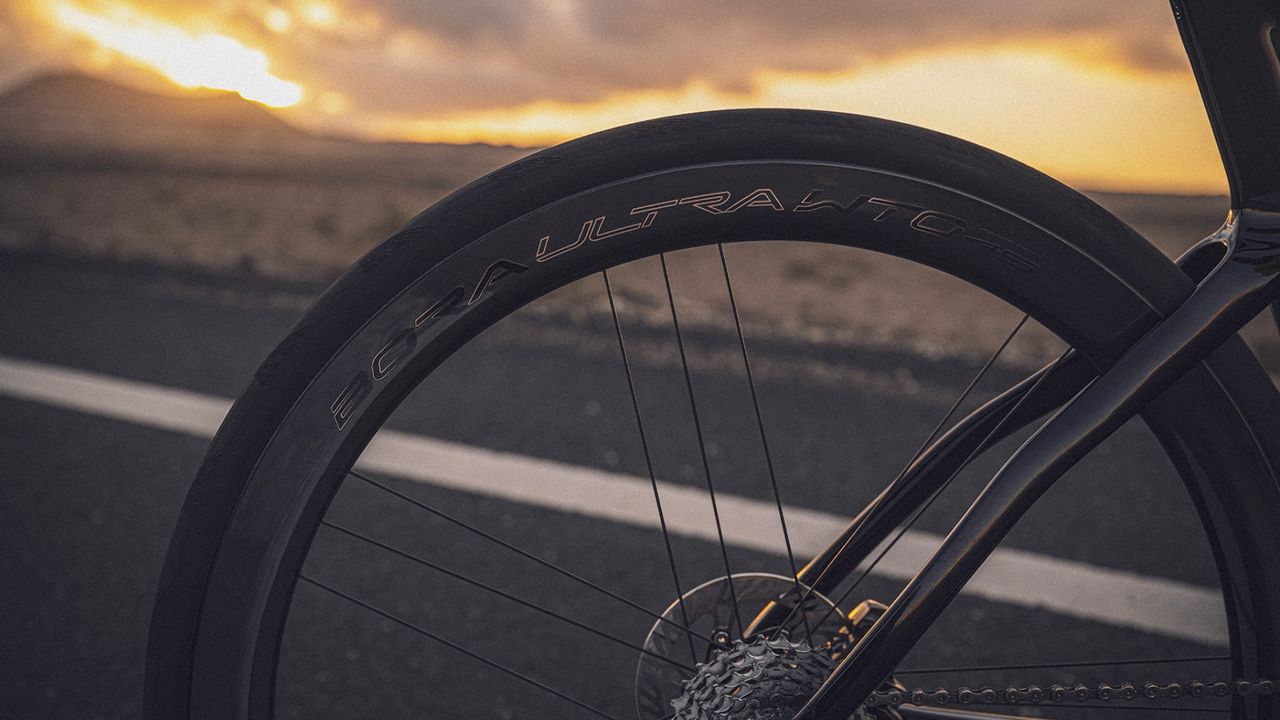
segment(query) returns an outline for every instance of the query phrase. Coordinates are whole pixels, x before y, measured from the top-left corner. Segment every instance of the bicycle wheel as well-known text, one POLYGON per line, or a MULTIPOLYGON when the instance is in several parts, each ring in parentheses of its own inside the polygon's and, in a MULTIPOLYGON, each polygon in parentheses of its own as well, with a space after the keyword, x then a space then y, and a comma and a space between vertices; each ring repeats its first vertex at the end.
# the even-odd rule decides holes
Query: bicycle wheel
MULTIPOLYGON (((933 268, 991 294, 1032 317, 1096 367, 1104 368, 1188 293, 1192 283, 1138 235, 1085 198, 1015 161, 946 136, 882 120, 808 111, 733 111, 652 121, 601 133, 529 157, 470 185, 428 209, 350 269, 330 288, 262 367, 219 431, 187 500, 165 564, 149 643, 146 697, 150 717, 271 717, 281 640, 297 594, 325 590, 463 661, 479 662, 526 693, 549 694, 568 711, 601 714, 599 704, 556 689, 465 643, 471 631, 425 631, 385 608, 301 574, 321 527, 404 557, 413 554, 325 520, 334 497, 346 483, 366 482, 401 499, 410 511, 441 512, 377 479, 351 475, 352 467, 390 415, 436 368, 499 321, 567 284, 646 258, 660 263, 708 487, 714 494, 666 262, 677 251, 755 241, 826 243, 876 251, 933 268)), ((1225 590, 1231 676, 1251 679, 1276 674, 1277 577, 1264 560, 1280 543, 1275 524, 1280 499, 1270 466, 1277 457, 1274 440, 1252 427, 1275 411, 1265 377, 1243 347, 1233 341, 1151 407, 1145 416, 1190 490, 1225 590), (1184 412, 1191 397, 1198 412, 1184 412)), ((630 603, 659 628, 687 625, 679 599, 696 600, 690 582, 656 606, 630 603)), ((1254 694, 1226 706, 1239 717, 1275 717, 1274 703, 1254 694)), ((448 521, 438 529, 502 545, 500 534, 448 521)), ((614 638, 638 659, 656 655, 643 637, 614 638)), ((745 579, 722 582, 736 607, 753 593, 745 579)), ((534 552, 502 546, 544 569, 555 564, 534 552)), ((508 696, 490 684, 470 692, 477 701, 508 696)), ((622 353, 626 347, 610 288, 607 293, 622 353)), ((723 552, 726 537, 717 512, 714 540, 723 552)), ((759 592, 778 591, 777 582, 756 577, 759 592)), ((660 516, 667 557, 673 555, 665 516, 660 516)), ((612 605, 625 600, 606 588, 594 587, 612 605)), ((720 576, 734 578, 726 553, 720 576)), ((827 622, 804 610, 799 621, 827 622)), ((579 496, 558 509, 577 512, 579 496)))

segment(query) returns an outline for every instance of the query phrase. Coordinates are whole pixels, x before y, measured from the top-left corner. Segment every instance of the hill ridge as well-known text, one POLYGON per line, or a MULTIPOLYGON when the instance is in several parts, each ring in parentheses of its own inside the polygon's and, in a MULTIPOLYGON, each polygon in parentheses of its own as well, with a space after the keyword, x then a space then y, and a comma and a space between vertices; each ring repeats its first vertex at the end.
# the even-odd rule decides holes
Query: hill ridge
POLYGON ((11 140, 40 145, 105 145, 109 147, 132 147, 158 145, 203 145, 225 143, 231 140, 270 139, 274 141, 311 138, 311 134, 292 125, 263 106, 231 92, 209 90, 178 94, 165 94, 75 72, 62 71, 38 75, 0 94, 0 128, 11 140))

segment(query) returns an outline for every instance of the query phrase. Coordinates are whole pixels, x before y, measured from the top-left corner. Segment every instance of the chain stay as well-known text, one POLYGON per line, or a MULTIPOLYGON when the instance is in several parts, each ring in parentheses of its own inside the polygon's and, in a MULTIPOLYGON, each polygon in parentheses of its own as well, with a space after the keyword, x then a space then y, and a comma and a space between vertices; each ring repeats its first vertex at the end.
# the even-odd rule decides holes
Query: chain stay
POLYGON ((1002 692, 988 686, 975 689, 960 687, 953 690, 938 688, 933 690, 915 689, 909 691, 886 689, 873 692, 864 707, 897 707, 903 705, 948 705, 953 704, 1004 705, 1069 704, 1092 700, 1104 702, 1194 698, 1269 696, 1275 692, 1275 681, 1263 678, 1255 681, 1237 680, 1230 682, 1146 683, 1138 686, 1132 683, 1087 685, 1080 683, 1069 685, 1007 687, 1002 692))

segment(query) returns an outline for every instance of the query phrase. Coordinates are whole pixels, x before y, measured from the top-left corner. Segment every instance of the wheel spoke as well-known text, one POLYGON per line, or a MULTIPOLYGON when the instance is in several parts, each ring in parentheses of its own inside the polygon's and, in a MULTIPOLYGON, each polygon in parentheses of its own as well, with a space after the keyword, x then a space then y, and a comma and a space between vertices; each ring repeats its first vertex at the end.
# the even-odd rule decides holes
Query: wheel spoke
MULTIPOLYGON (((983 379, 1016 336, 1029 320, 1029 315, 1024 314, 1015 326, 967 385, 905 465, 899 475, 904 475, 908 468, 920 458, 932 442, 937 439, 941 432, 979 383, 983 379)), ((1012 409, 1008 415, 1013 414, 1012 409)))
POLYGON ((486 539, 539 565, 560 574, 569 579, 609 597, 674 628, 712 644, 717 644, 713 639, 694 630, 686 624, 681 625, 629 599, 555 564, 538 557, 483 530, 405 494, 356 470, 350 470, 349 475, 358 479, 433 515, 486 539))
POLYGON ((300 572, 298 579, 330 593, 418 634, 435 641, 484 664, 518 679, 607 720, 617 720, 616 718, 595 707, 541 682, 467 649, 432 632, 389 613, 355 597, 300 572))
POLYGON ((658 659, 690 672, 695 672, 693 668, 617 637, 527 600, 451 570, 420 557, 406 552, 351 529, 325 520, 322 525, 419 565, 426 567, 499 596, 596 635, 627 648, 658 659))
MULTIPOLYGON (((639 435, 642 451, 656 506, 666 552, 674 583, 679 608, 684 627, 691 627, 678 571, 676 560, 669 533, 642 417, 640 410, 634 379, 608 274, 607 269, 601 271, 626 376, 629 393, 639 435)), ((697 663, 698 655, 691 634, 685 633, 693 662, 697 663)))
MULTIPOLYGON (((900 482, 912 466, 922 455, 1007 348, 1029 319, 1029 315, 1025 314, 970 381, 929 435, 899 472, 890 486, 900 482)), ((805 595, 788 616, 784 624, 789 621, 799 607, 803 607, 815 587, 819 586, 838 558, 857 535, 857 529, 846 538, 839 551, 835 553, 813 582, 809 583, 805 595)), ((1002 427, 1006 419, 1013 416, 1017 409, 1034 390, 1039 380, 1014 406, 982 443, 978 445, 965 462, 971 460, 1002 427)), ((875 566, 899 540, 923 510, 918 509, 893 539, 880 553, 870 567, 875 566)), ((954 478, 962 468, 963 464, 936 489, 922 508, 927 507, 954 478)), ((852 588, 841 596, 818 624, 825 622, 835 608, 846 600, 852 588)), ((889 495, 882 494, 873 502, 869 512, 862 514, 864 519, 873 515, 876 507, 889 495)), ((853 588, 871 573, 869 568, 855 580, 853 588)), ((1040 381, 1051 373, 1046 372, 1040 381)))
MULTIPOLYGON (((759 399, 752 371, 747 348, 723 244, 718 242, 717 248, 722 269, 751 398, 757 427, 781 527, 787 557, 791 574, 795 587, 796 598, 802 597, 802 591, 798 576, 798 572, 784 511, 780 490, 763 420, 759 399)), ((807 641, 812 645, 812 631, 807 614, 802 614, 801 618, 803 622, 807 641)))
MULTIPOLYGON (((920 505, 897 531, 890 541, 842 594, 832 607, 836 607, 845 602, 854 591, 871 573, 878 564, 914 524, 924 512, 928 510, 941 494, 968 465, 975 458, 986 449, 987 444, 1002 431, 1009 418, 1014 417, 1019 409, 1035 392, 1069 354, 1069 350, 1060 355, 1049 367, 1015 403, 1009 411, 992 429, 987 435, 937 488, 933 490, 928 499, 920 505)), ((827 616, 832 612, 828 609, 827 616)))
POLYGON ((740 636, 744 634, 740 609, 720 516, 702 428, 695 398, 688 362, 669 276, 665 253, 660 253, 659 257, 666 293, 669 303, 683 373, 702 464, 710 499, 719 542, 719 546, 732 603, 732 614, 740 636))

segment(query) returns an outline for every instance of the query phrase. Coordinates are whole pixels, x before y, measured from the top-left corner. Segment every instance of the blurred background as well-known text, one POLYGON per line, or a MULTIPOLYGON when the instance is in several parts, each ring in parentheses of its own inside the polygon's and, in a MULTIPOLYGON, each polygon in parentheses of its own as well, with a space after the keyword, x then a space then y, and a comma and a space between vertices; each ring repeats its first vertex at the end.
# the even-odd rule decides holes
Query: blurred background
POLYGON ((684 112, 736 107, 809 107, 886 117, 953 134, 1017 158, 1089 194, 1174 256, 1221 223, 1225 177, 1169 8, 1159 0, 1131 3, 1038 1, 1010 6, 988 0, 888 3, 807 2, 792 9, 770 2, 582 2, 574 0, 443 2, 362 1, 224 2, 17 0, 0 8, 0 248, 10 252, 235 273, 322 285, 415 213, 466 182, 546 145, 628 122, 684 112))
MULTIPOLYGON (((938 0, 870 1, 568 0, 285 0, 189 2, 185 0, 9 0, 0 11, 0 381, 0 575, 0 717, 136 717, 150 600, 176 513, 211 431, 85 413, 72 399, 38 398, 19 388, 30 377, 136 383, 196 394, 218 406, 234 397, 308 304, 338 273, 412 216, 458 187, 541 147, 627 122, 684 112, 736 107, 807 107, 887 117, 956 135, 1015 157, 1083 191, 1174 257, 1220 224, 1227 206, 1224 173, 1166 2, 938 0)), ((1018 316, 983 296, 931 271, 867 253, 849 255, 824 247, 764 248, 738 254, 747 324, 760 345, 767 408, 805 449, 779 463, 809 477, 814 466, 891 470, 912 451, 912 435, 881 432, 851 461, 847 427, 877 426, 888 416, 924 432, 1018 316), (856 414, 814 428, 801 422, 814 406, 871 396, 856 414), (876 403, 888 397, 911 398, 895 410, 876 403)), ((598 290, 572 287, 485 341, 503 351, 456 361, 435 381, 434 414, 408 408, 399 423, 425 436, 613 471, 639 472, 633 458, 597 436, 590 447, 546 444, 500 422, 502 403, 569 364, 590 375, 596 355, 610 351, 598 290), (478 367, 496 382, 487 395, 461 390, 478 367), (463 426, 441 422, 446 406, 472 418, 463 426)), ((1196 523, 1184 496, 1137 426, 1121 439, 1129 460, 1103 452, 1088 481, 1096 532, 1084 546, 1060 513, 1042 512, 1050 528, 1024 532, 1012 542, 1027 550, 1202 590, 1214 583, 1204 548, 1184 545, 1196 523), (1119 511, 1106 477, 1152 476, 1139 492, 1151 502, 1178 505, 1146 516, 1119 511), (1117 559, 1110 549, 1137 538, 1156 539, 1142 558, 1117 559)), ((342 707, 333 677, 357 664, 405 669, 345 636, 322 637, 304 611, 300 627, 317 638, 284 694, 303 716, 342 707)), ((737 381, 724 359, 725 299, 698 282, 715 260, 692 253, 674 279, 682 310, 707 337, 693 364, 707 388, 737 381)), ((623 307, 641 339, 665 322, 666 307, 639 267, 619 278, 623 307)), ((1054 339, 1034 329, 1011 348, 1000 369, 1011 380, 1058 352, 1054 339)), ((545 420, 602 428, 600 397, 569 394, 545 420)), ((1273 377, 1280 375, 1280 348, 1273 325, 1259 320, 1246 333, 1273 377)), ((939 641, 940 655, 974 641, 973 623, 1006 616, 968 605, 960 629, 939 641)), ((669 347, 639 339, 637 361, 659 374, 673 370, 669 347)), ((496 511, 506 527, 538 526, 536 512, 466 505, 479 515, 496 511)), ((1160 631, 1128 628, 1122 644, 1148 649, 1160 631)), ((1209 630, 1171 635, 1187 647, 1214 646, 1209 630)), ((677 447, 664 473, 696 480, 677 447)), ((1072 622, 1046 611, 1034 621, 1050 635, 1072 622)), ((672 446, 684 436, 672 420, 672 446)))

